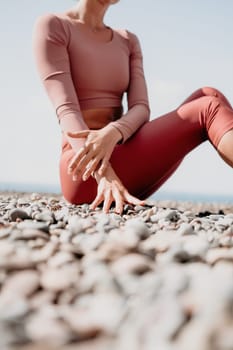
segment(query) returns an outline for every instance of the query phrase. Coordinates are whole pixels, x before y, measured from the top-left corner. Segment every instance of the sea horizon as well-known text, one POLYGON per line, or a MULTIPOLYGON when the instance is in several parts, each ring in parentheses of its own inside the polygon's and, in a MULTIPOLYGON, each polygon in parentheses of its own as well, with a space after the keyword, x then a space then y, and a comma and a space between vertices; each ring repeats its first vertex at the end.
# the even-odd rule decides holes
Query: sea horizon
MULTIPOLYGON (((150 197, 147 199, 152 200, 169 200, 191 202, 204 202, 229 203, 233 204, 233 195, 217 194, 184 192, 168 191, 161 189, 156 192, 150 197)), ((42 193, 61 194, 61 190, 59 185, 53 184, 43 184, 29 183, 31 184, 23 183, 14 183, 0 182, 0 192, 11 192, 42 193)))

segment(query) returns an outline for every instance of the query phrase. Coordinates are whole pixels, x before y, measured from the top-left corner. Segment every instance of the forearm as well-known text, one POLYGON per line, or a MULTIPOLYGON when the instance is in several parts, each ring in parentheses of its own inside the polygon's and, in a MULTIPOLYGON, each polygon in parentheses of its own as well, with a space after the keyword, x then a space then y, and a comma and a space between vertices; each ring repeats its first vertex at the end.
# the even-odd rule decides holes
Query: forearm
POLYGON ((69 115, 66 115, 60 119, 59 123, 62 132, 74 151, 76 152, 83 146, 85 142, 85 138, 73 138, 68 136, 66 132, 75 132, 89 129, 87 125, 84 121, 80 116, 77 117, 76 113, 69 113, 69 115))
POLYGON ((143 124, 149 120, 150 111, 149 110, 147 106, 142 104, 138 104, 138 105, 133 106, 128 112, 119 119, 115 121, 110 123, 112 126, 119 130, 122 136, 122 143, 124 142, 138 130, 143 124))

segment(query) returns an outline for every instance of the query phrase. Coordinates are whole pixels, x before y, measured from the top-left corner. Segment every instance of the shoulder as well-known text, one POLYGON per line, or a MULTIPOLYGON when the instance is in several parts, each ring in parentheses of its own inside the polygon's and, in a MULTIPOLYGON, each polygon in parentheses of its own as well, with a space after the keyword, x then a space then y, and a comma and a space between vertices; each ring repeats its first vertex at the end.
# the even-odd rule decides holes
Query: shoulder
POLYGON ((130 48, 134 47, 134 46, 139 44, 139 40, 137 35, 134 33, 126 29, 115 29, 114 31, 119 35, 121 39, 126 41, 128 44, 130 48))
POLYGON ((55 34, 59 35, 59 34, 63 37, 67 37, 69 34, 69 30, 67 22, 65 17, 60 14, 54 13, 46 13, 36 18, 34 25, 34 30, 41 33, 48 34, 55 34))
POLYGON ((130 41, 138 40, 137 35, 134 33, 126 29, 114 29, 115 32, 123 39, 130 41))
POLYGON ((67 21, 65 15, 58 13, 46 13, 36 18, 35 22, 35 26, 40 27, 46 29, 50 29, 63 30, 67 23, 67 21))
POLYGON ((47 14, 40 15, 40 16, 36 18, 35 24, 36 26, 45 27, 49 27, 58 26, 58 19, 56 15, 52 13, 45 13, 47 14))

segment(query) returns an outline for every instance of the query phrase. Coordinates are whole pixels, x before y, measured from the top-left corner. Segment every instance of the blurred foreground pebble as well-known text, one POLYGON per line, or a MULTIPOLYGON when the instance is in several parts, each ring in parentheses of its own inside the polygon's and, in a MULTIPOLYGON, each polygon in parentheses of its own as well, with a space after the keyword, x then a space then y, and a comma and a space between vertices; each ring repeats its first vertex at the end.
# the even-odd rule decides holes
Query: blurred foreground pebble
POLYGON ((126 205, 122 216, 113 213, 103 214, 101 209, 92 212, 87 204, 80 206, 71 205, 58 196, 43 195, 38 193, 28 194, 6 193, 0 195, 0 350, 52 350, 56 349, 103 350, 197 350, 233 350, 233 205, 180 203, 176 202, 159 202, 149 203, 144 207, 126 205))

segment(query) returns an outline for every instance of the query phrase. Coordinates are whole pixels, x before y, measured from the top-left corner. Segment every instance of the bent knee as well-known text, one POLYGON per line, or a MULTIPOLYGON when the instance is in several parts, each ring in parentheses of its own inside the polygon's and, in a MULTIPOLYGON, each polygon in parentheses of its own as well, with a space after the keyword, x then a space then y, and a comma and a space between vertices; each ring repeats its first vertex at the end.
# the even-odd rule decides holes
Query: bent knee
POLYGON ((227 105, 232 108, 230 103, 222 92, 217 89, 213 87, 206 86, 201 88, 202 91, 205 96, 212 96, 219 99, 220 101, 226 105, 227 105))
POLYGON ((205 86, 206 87, 202 87, 201 90, 202 90, 204 95, 208 96, 212 96, 219 97, 224 95, 217 89, 213 87, 205 86))
POLYGON ((89 178, 85 183, 82 181, 77 182, 69 181, 67 178, 66 181, 61 181, 61 184, 62 194, 64 198, 68 203, 76 205, 81 205, 85 203, 87 204, 91 203, 94 199, 97 193, 97 186, 95 180, 91 178, 89 178))

